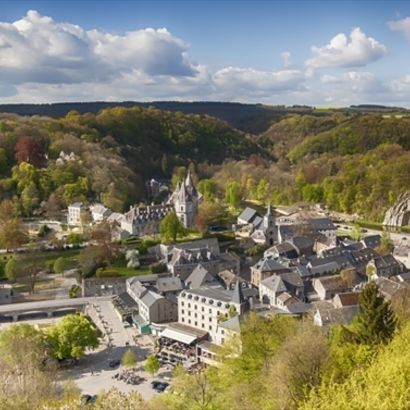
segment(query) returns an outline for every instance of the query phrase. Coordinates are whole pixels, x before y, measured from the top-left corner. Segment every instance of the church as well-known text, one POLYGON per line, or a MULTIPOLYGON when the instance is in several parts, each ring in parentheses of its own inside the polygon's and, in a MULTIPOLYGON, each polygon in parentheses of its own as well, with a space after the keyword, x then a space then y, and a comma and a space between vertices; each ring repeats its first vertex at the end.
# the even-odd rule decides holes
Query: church
POLYGON ((187 228, 193 228, 198 211, 199 204, 202 202, 203 196, 196 188, 189 170, 186 178, 179 184, 168 200, 167 204, 173 205, 176 214, 186 229, 187 228))

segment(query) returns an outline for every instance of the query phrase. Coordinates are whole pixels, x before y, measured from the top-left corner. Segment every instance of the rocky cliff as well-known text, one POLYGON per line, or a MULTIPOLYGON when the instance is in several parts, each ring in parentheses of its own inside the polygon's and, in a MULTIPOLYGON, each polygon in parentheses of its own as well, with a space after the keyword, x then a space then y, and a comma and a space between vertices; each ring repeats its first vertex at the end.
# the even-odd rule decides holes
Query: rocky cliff
POLYGON ((398 200, 395 205, 388 209, 385 215, 383 224, 389 226, 398 226, 396 227, 406 226, 410 224, 410 192, 406 192, 400 196, 398 200))

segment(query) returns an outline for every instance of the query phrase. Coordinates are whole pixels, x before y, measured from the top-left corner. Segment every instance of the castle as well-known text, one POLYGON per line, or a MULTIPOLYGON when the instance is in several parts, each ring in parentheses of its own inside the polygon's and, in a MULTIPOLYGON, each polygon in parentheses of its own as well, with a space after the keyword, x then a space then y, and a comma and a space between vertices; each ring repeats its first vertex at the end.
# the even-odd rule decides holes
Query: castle
POLYGON ((180 182, 166 204, 173 205, 175 212, 185 228, 190 228, 194 226, 196 217, 198 212, 198 207, 201 202, 203 197, 201 193, 195 188, 190 171, 188 173, 184 181, 180 182))

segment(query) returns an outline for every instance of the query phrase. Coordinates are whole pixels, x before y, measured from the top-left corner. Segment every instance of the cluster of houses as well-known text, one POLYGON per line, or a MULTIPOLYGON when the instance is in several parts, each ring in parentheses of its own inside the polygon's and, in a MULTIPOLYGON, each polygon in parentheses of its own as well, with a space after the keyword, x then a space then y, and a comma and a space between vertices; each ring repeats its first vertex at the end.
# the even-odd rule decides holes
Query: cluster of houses
POLYGON ((213 238, 173 245, 158 245, 148 250, 166 265, 167 273, 137 276, 126 279, 122 295, 123 303, 129 305, 133 322, 141 333, 151 333, 159 337, 163 359, 175 362, 216 364, 216 351, 230 337, 240 334, 243 315, 251 309, 263 316, 282 314, 309 318, 318 326, 350 323, 358 311, 358 302, 361 289, 370 280, 376 281, 383 296, 390 301, 399 295, 409 287, 410 275, 405 265, 392 255, 382 256, 376 250, 381 240, 380 235, 370 235, 357 242, 337 237, 337 227, 326 217, 310 218, 301 222, 297 219, 277 218, 273 209, 269 207, 264 217, 249 208, 238 217, 236 228, 239 236, 244 236, 244 226, 249 237, 257 244, 266 244, 266 249, 262 257, 252 263, 249 269, 249 279, 245 280, 246 262, 233 252, 221 252, 217 238, 213 238))
MULTIPOLYGON (((194 226, 199 204, 202 200, 202 195, 196 188, 189 171, 185 179, 180 183, 175 190, 163 204, 155 205, 131 206, 127 212, 123 213, 112 212, 110 209, 99 203, 88 206, 81 202, 77 202, 69 205, 68 209, 67 222, 70 228, 80 228, 86 224, 96 224, 106 221, 113 227, 114 239, 121 239, 131 236, 140 236, 158 234, 160 223, 170 210, 174 210, 181 222, 186 228, 190 228, 194 226)), ((150 195, 156 194, 160 192, 167 192, 162 185, 151 179, 148 184, 150 195)))

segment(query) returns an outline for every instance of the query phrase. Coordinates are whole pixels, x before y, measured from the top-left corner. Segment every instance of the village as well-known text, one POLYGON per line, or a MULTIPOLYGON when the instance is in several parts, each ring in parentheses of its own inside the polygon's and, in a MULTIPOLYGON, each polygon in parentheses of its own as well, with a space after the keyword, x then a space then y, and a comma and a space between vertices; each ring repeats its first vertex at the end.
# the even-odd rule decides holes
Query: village
MULTIPOLYGON (((154 393, 149 387, 149 374, 124 376, 114 370, 127 346, 134 346, 142 361, 147 359, 147 351, 158 359, 163 378, 152 382, 154 386, 163 386, 157 392, 165 390, 172 381, 170 370, 180 364, 193 373, 204 366, 218 366, 218 352, 227 340, 240 339, 242 320, 251 311, 262 317, 287 315, 309 321, 324 330, 335 324, 348 325, 357 314, 360 293, 364 285, 373 280, 384 299, 393 303, 404 296, 410 284, 408 237, 398 234, 393 241, 384 234, 361 229, 352 240, 352 225, 335 222, 319 207, 310 210, 286 207, 276 209, 270 205, 262 212, 249 206, 243 209, 230 227, 211 226, 205 238, 158 244, 148 247, 146 255, 140 255, 129 245, 124 252, 133 254, 133 267, 138 268, 148 260, 151 266, 159 266, 158 273, 136 270, 125 276, 91 276, 75 280, 71 274, 71 282, 81 290, 76 299, 85 301, 78 307, 67 305, 67 312, 82 310, 86 312, 103 334, 105 347, 95 357, 104 357, 106 368, 99 372, 91 351, 83 364, 78 383, 84 393, 95 393, 113 383, 128 392, 131 386, 119 381, 125 378, 147 399, 154 393)), ((84 225, 110 224, 111 242, 119 242, 159 233, 161 222, 169 212, 174 212, 185 229, 193 228, 202 197, 189 172, 163 204, 136 206, 123 214, 112 212, 101 204, 86 205, 75 202, 68 207, 67 224, 71 232, 81 232, 84 225)), ((0 289, 0 319, 3 324, 19 320, 41 323, 45 314, 55 322, 64 311, 52 311, 52 302, 24 301, 15 297, 12 284, 1 284, 0 289), (21 307, 21 313, 16 313, 16 306, 21 307)), ((151 180, 147 185, 155 197, 160 191, 161 183, 151 180)), ((63 302, 68 296, 61 293, 54 298, 63 302)))

